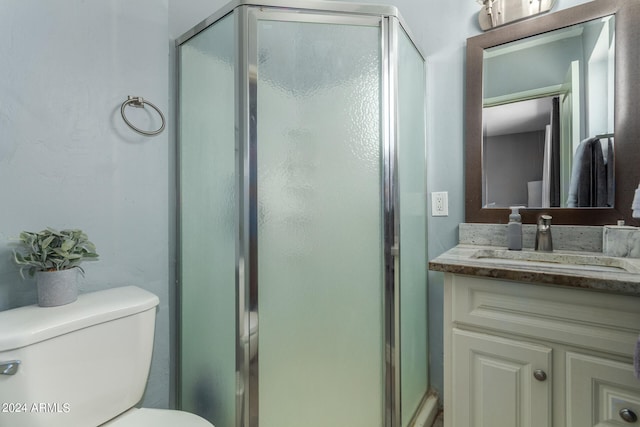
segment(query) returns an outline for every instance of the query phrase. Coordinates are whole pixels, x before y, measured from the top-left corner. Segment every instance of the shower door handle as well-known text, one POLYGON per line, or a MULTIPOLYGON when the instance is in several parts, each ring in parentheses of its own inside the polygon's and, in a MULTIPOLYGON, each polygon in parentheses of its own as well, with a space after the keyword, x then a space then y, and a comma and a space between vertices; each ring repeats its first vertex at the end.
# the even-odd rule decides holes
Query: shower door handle
POLYGON ((20 364, 20 360, 11 360, 13 361, 1 362, 0 363, 0 375, 13 375, 17 373, 20 364))

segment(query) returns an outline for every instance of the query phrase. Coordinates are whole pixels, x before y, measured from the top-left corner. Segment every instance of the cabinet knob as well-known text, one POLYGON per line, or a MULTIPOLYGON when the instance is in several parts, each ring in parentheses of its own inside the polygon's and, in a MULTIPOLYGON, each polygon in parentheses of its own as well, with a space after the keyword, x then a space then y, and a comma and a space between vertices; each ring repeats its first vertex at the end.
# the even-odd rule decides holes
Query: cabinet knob
POLYGON ((622 408, 619 412, 620 417, 625 421, 630 423, 634 423, 636 422, 638 418, 636 414, 631 410, 627 408, 622 408))
POLYGON ((547 375, 543 370, 539 369, 538 369, 533 372, 533 374, 534 378, 539 381, 544 381, 547 379, 547 375))

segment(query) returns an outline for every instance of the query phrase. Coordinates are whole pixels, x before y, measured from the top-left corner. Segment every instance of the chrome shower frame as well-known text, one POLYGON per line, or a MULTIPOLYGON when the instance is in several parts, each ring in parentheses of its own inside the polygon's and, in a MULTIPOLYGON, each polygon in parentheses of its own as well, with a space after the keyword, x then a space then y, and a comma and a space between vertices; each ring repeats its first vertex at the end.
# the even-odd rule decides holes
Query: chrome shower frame
MULTIPOLYGON (((258 412, 258 399, 251 399, 248 395, 258 396, 259 376, 251 376, 250 372, 257 368, 260 355, 260 347, 252 361, 249 356, 248 341, 243 343, 242 336, 249 336, 250 325, 246 321, 252 308, 259 314, 259 302, 255 294, 252 300, 250 289, 258 286, 257 255, 258 251, 257 224, 257 178, 256 174, 257 124, 257 45, 250 41, 256 38, 257 20, 268 20, 380 26, 381 68, 381 148, 382 160, 381 187, 383 193, 381 209, 383 217, 383 294, 384 342, 382 346, 384 364, 382 373, 384 399, 381 416, 384 427, 401 427, 400 341, 400 326, 399 251, 400 245, 399 222, 399 204, 397 184, 397 130, 395 126, 397 111, 397 57, 399 32, 404 31, 420 55, 425 58, 396 8, 391 6, 324 1, 269 0, 256 3, 240 0, 234 0, 175 40, 177 49, 188 40, 226 16, 234 14, 236 32, 235 67, 241 77, 237 80, 235 89, 236 105, 236 170, 237 212, 240 219, 237 226, 236 265, 236 388, 239 392, 236 403, 236 427, 258 427, 259 421, 250 415, 258 412)), ((180 322, 180 308, 176 322, 180 322)), ((181 276, 178 263, 177 277, 181 276)), ((178 53, 178 74, 180 74, 178 53)))

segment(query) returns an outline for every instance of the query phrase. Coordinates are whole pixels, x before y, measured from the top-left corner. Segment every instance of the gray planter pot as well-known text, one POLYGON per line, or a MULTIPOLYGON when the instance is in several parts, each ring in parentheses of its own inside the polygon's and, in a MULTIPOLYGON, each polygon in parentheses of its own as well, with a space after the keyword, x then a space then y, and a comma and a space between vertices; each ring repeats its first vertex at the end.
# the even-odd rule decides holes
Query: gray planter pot
POLYGON ((38 305, 42 307, 51 307, 63 305, 71 303, 77 299, 78 293, 78 274, 79 272, 77 268, 49 272, 45 271, 36 272, 36 281, 38 297, 38 305))

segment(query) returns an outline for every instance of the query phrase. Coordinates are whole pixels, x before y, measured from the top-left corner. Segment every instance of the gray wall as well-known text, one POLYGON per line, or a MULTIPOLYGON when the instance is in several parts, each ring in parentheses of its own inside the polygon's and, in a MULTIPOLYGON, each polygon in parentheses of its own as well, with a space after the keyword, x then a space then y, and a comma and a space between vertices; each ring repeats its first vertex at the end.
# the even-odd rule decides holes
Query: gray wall
MULTIPOLYGON (((23 283, 11 258, 9 238, 17 237, 22 230, 38 231, 46 227, 84 229, 96 245, 101 260, 85 264, 84 291, 135 284, 160 296, 153 364, 144 405, 162 407, 170 405, 170 312, 169 308, 171 227, 170 214, 171 163, 169 130, 154 138, 144 138, 127 128, 119 113, 120 104, 131 94, 146 97, 166 112, 168 84, 168 0, 121 0, 99 1, 71 0, 2 0, 0 8, 0 310, 34 303, 36 296, 32 281, 23 283)), ((141 113, 137 119, 140 126, 160 126, 141 113)))
POLYGON ((545 130, 519 133, 489 137, 485 137, 483 156, 486 170, 485 177, 486 204, 494 204, 499 207, 518 206, 529 206, 528 199, 528 182, 542 180, 543 174, 545 138, 545 130))
MULTIPOLYGON (((10 258, 9 237, 17 236, 21 230, 41 229, 46 226, 83 228, 97 245, 102 260, 87 266, 86 290, 134 284, 155 292, 161 299, 151 377, 144 405, 163 407, 171 405, 172 327, 169 323, 174 286, 173 261, 174 247, 173 145, 172 104, 174 100, 173 39, 221 7, 225 0, 115 0, 95 2, 80 0, 34 1, 0 1, 0 138, 0 310, 35 302, 35 293, 31 284, 22 283, 10 258), (119 106, 129 94, 145 96, 166 112, 170 119, 167 131, 156 138, 144 138, 127 129, 119 115, 119 106)), ((449 217, 428 218, 429 259, 456 245, 458 224, 464 220, 464 61, 466 38, 481 33, 476 23, 479 6, 475 1, 396 0, 367 2, 396 4, 418 43, 428 57, 427 108, 428 191, 449 191, 449 217)), ((442 273, 429 272, 429 317, 431 380, 436 390, 442 390, 442 273)), ((580 4, 587 0, 558 0, 556 10, 580 4)))
POLYGON ((563 84, 573 61, 579 60, 582 66, 585 59, 582 38, 577 36, 571 38, 563 39, 541 45, 535 46, 486 59, 484 65, 484 97, 489 98, 506 95, 510 95, 520 92, 544 88, 563 84))

